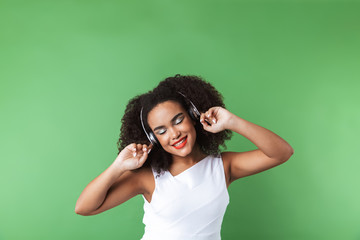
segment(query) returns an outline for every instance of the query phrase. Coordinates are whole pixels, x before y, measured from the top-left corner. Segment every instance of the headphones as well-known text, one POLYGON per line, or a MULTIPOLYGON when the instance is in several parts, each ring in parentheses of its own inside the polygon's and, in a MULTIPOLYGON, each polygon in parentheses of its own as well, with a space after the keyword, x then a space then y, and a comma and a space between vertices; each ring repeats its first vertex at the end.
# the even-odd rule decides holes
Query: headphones
MULTIPOLYGON (((200 119, 200 115, 201 115, 197 108, 195 106, 190 99, 189 99, 182 93, 178 91, 178 93, 182 95, 183 97, 189 101, 190 105, 187 111, 192 120, 198 121, 200 119)), ((143 121, 143 116, 142 111, 143 113, 143 108, 142 106, 140 113, 140 118, 142 127, 149 141, 155 146, 161 146, 155 135, 152 131, 148 132, 146 130, 143 121)))

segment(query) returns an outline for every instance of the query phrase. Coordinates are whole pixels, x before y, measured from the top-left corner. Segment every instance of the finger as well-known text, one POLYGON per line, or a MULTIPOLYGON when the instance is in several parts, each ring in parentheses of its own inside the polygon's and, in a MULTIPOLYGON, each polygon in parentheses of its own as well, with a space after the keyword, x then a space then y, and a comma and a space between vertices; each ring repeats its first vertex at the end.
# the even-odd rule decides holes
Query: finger
POLYGON ((148 150, 148 148, 146 144, 143 144, 142 146, 142 150, 143 152, 147 152, 148 150))
POLYGON ((208 119, 208 120, 212 118, 212 113, 209 109, 206 113, 206 119, 208 119))
POLYGON ((142 155, 138 161, 138 166, 142 166, 146 160, 148 156, 148 152, 146 150, 143 155, 142 153, 142 155))
POLYGON ((136 144, 136 150, 137 152, 141 152, 143 148, 143 144, 136 144))
POLYGON ((204 123, 205 115, 206 114, 202 113, 200 115, 200 122, 203 123, 204 123))
POLYGON ((217 123, 217 121, 215 117, 211 117, 211 122, 215 124, 217 123))
POLYGON ((136 148, 136 144, 134 143, 132 143, 126 146, 126 147, 128 150, 132 151, 136 148))
POLYGON ((207 119, 208 121, 208 116, 207 118, 208 112, 204 112, 206 113, 202 113, 200 119, 201 122, 203 123, 208 122, 207 119))
POLYGON ((211 117, 211 112, 208 110, 206 113, 206 117, 209 118, 211 117))
POLYGON ((134 143, 132 143, 127 146, 125 148, 132 153, 133 156, 136 156, 136 144, 134 143))
POLYGON ((142 153, 142 144, 135 144, 134 142, 134 148, 132 149, 133 153, 133 157, 135 157, 142 153))
POLYGON ((212 127, 207 121, 207 119, 203 125, 203 129, 209 132, 212 127))
POLYGON ((205 122, 210 126, 211 126, 213 122, 212 119, 213 119, 210 111, 207 111, 206 113, 205 122))
POLYGON ((137 151, 141 151, 142 149, 142 144, 137 144, 137 151))
POLYGON ((204 113, 202 113, 200 118, 200 122, 201 122, 203 126, 211 126, 211 124, 206 115, 208 113, 206 112, 204 113))
POLYGON ((217 122, 215 116, 214 112, 215 108, 210 108, 206 113, 206 115, 210 122, 215 124, 217 122))
POLYGON ((149 154, 152 149, 153 147, 153 145, 154 144, 150 143, 148 148, 148 152, 149 154))
POLYGON ((136 143, 133 149, 133 157, 136 157, 138 153, 137 152, 138 148, 137 150, 137 146, 136 143))

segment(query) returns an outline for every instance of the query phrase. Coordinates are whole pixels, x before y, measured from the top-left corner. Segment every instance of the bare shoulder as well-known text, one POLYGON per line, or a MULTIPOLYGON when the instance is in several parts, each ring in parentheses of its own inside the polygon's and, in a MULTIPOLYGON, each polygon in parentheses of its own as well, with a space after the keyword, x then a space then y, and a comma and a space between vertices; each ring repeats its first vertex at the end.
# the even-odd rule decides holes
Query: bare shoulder
POLYGON ((139 184, 141 188, 141 192, 147 200, 151 199, 151 196, 155 188, 155 182, 151 167, 142 167, 142 168, 134 170, 133 173, 135 178, 136 177, 138 180, 138 184, 139 184))
POLYGON ((227 153, 228 152, 223 152, 222 151, 221 156, 223 163, 225 175, 227 187, 229 187, 229 186, 231 182, 231 180, 230 175, 231 177, 230 168, 230 159, 227 153))

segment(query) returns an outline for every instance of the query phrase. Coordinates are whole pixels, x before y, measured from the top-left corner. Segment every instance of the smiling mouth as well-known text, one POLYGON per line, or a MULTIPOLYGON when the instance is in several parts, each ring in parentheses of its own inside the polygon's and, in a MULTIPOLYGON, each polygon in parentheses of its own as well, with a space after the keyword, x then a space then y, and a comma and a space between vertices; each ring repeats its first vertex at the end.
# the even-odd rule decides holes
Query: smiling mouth
POLYGON ((186 136, 183 138, 175 144, 171 145, 177 149, 179 149, 183 147, 187 142, 187 136, 186 136))

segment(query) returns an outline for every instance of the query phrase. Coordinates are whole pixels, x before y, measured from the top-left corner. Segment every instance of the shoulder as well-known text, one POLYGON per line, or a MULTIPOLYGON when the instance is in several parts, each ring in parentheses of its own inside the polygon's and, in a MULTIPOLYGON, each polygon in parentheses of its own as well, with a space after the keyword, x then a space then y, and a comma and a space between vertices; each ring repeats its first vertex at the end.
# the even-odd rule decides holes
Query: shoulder
POLYGON ((142 167, 131 171, 132 173, 133 178, 136 178, 136 181, 141 192, 143 194, 147 193, 152 192, 152 188, 153 190, 155 186, 155 182, 152 170, 150 166, 146 167, 142 167))
POLYGON ((226 169, 230 167, 230 161, 231 163, 230 157, 228 153, 229 152, 221 152, 221 154, 220 155, 223 162, 224 168, 226 168, 226 169))
POLYGON ((231 160, 229 154, 228 156, 228 152, 221 152, 221 154, 220 155, 223 162, 224 170, 227 186, 229 186, 231 182, 230 178, 231 176, 230 168, 231 164, 231 160))
POLYGON ((229 156, 229 152, 221 152, 220 154, 222 159, 224 163, 224 164, 228 164, 230 160, 228 159, 230 159, 229 156))

